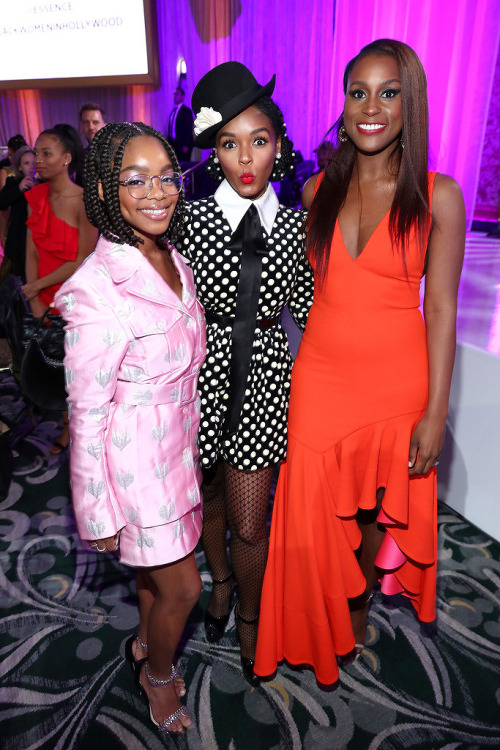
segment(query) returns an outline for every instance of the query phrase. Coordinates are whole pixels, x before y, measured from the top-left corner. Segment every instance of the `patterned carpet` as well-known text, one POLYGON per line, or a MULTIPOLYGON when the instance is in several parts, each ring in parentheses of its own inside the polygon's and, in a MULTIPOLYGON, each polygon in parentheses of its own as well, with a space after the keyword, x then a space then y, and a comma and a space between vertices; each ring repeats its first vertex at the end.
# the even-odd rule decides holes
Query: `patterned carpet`
POLYGON ((311 672, 281 666, 275 680, 251 690, 240 673, 233 614, 226 637, 216 646, 208 646, 201 623, 210 585, 201 548, 196 556, 205 586, 201 600, 193 612, 178 662, 188 687, 186 703, 195 725, 183 738, 157 734, 133 685, 132 673, 123 658, 125 641, 138 624, 132 571, 111 558, 86 553, 77 539, 69 498, 67 456, 47 457, 47 448, 58 432, 57 415, 45 414, 33 429, 11 375, 0 374, 0 418, 9 425, 18 422, 12 480, 7 497, 0 504, 0 739, 4 750, 53 749, 154 750, 167 747, 195 750, 343 750, 366 750, 500 747, 500 544, 487 537, 445 506, 440 506, 439 535, 438 623, 435 628, 421 628, 410 607, 401 600, 386 602, 377 592, 371 610, 367 645, 361 659, 343 670, 335 691, 320 690, 311 672))

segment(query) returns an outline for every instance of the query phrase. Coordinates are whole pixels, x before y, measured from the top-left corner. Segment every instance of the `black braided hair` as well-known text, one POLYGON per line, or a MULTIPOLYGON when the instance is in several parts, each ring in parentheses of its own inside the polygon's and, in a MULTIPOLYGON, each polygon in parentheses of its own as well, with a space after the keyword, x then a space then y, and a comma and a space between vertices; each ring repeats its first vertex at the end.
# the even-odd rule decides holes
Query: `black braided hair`
POLYGON ((54 126, 41 132, 40 135, 49 135, 57 138, 63 147, 65 151, 71 155, 71 161, 68 166, 68 173, 73 179, 81 174, 83 158, 83 148, 79 134, 74 127, 68 124, 62 123, 54 126))
MULTIPOLYGON (((265 96, 256 101, 254 105, 264 114, 268 117, 271 122, 276 138, 281 137, 280 158, 276 158, 274 162, 272 171, 269 179, 274 182, 282 180, 292 172, 294 168, 294 160, 295 154, 293 150, 293 144, 288 137, 286 133, 286 126, 282 112, 273 100, 269 96, 265 96)), ((225 178, 216 154, 216 149, 211 150, 206 168, 206 172, 210 178, 217 181, 221 181, 225 178)))
MULTIPOLYGON (((173 148, 160 132, 141 122, 133 123, 111 123, 106 125, 97 132, 87 149, 84 168, 84 200, 86 212, 90 221, 106 239, 137 247, 144 240, 135 234, 132 228, 123 218, 120 207, 119 192, 120 174, 124 150, 128 142, 134 137, 149 136, 156 138, 163 146, 169 157, 174 171, 181 171, 173 148), (101 184, 103 199, 99 195, 99 184, 101 184)), ((185 208, 184 190, 180 190, 176 207, 166 233, 161 239, 174 243, 182 231, 185 208)))

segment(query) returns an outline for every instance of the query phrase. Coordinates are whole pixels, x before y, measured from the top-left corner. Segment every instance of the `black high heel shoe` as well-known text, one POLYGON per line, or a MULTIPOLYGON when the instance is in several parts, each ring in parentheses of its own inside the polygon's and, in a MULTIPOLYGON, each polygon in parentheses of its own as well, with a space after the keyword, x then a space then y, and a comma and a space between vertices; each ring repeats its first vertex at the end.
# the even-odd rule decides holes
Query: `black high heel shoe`
MULTIPOLYGON (((205 616, 204 621, 206 636, 209 643, 215 643, 219 642, 223 635, 229 619, 230 613, 230 608, 227 614, 217 617, 212 616, 207 609, 205 612, 205 616)), ((221 585, 230 581, 233 576, 232 571, 225 579, 219 580, 213 579, 213 585, 221 585)))
MULTIPOLYGON (((241 655, 241 663, 243 675, 248 683, 254 688, 258 687, 261 682, 261 678, 255 674, 254 669, 255 660, 241 655)), ((238 621, 246 625, 257 625, 259 619, 259 615, 251 620, 248 620, 242 617, 239 611, 239 601, 235 608, 235 612, 237 623, 237 631, 238 629, 238 621)), ((240 641, 240 648, 241 646, 241 639, 238 632, 238 638, 240 641)))

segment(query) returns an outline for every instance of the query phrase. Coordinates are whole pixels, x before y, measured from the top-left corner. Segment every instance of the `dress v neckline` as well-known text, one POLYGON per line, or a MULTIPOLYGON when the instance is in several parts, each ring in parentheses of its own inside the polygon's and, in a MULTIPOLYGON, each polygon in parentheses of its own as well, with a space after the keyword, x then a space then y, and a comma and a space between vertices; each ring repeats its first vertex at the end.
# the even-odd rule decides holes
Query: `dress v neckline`
POLYGON ((355 262, 363 255, 364 255, 372 239, 379 229, 386 218, 389 214, 391 209, 389 208, 387 212, 382 216, 380 220, 375 227, 373 231, 364 245, 360 253, 355 257, 350 253, 345 242, 339 218, 337 218, 337 222, 340 235, 342 239, 342 243, 347 254, 350 257, 351 261, 355 262))

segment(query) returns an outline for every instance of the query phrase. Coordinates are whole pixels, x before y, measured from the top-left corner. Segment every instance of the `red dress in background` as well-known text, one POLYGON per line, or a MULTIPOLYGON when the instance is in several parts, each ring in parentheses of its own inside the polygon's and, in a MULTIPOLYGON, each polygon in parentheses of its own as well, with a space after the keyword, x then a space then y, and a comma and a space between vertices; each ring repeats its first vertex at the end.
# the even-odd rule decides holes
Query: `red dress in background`
MULTIPOLYGON (((39 256, 38 269, 38 278, 42 278, 56 270, 67 261, 74 261, 77 257, 79 230, 54 215, 49 202, 49 182, 35 186, 24 194, 31 209, 31 214, 26 223, 31 230, 33 239, 39 256)), ((53 302, 54 296, 62 284, 58 284, 42 289, 38 296, 41 302, 47 307, 53 302)))
MULTIPOLYGON (((269 552, 261 603, 255 672, 262 676, 273 674, 282 658, 295 665, 312 665, 320 683, 333 684, 340 676, 335 656, 350 653, 355 643, 347 599, 363 594, 366 583, 355 554, 362 540, 355 517, 357 510, 374 508, 377 488, 386 488, 378 520, 387 530, 375 563, 384 572, 380 579, 383 593, 402 593, 410 599, 421 621, 435 620, 437 524, 436 469, 423 476, 408 477, 408 455, 411 436, 428 403, 428 364, 425 322, 419 309, 419 293, 425 258, 413 236, 406 247, 406 272, 400 248, 391 248, 388 213, 380 222, 357 260, 348 255, 337 220, 331 248, 327 277, 322 287, 315 283, 314 299, 292 373, 289 409, 287 461, 282 465, 274 502, 269 552)), ((429 173, 429 192, 431 196, 435 174, 429 173)))

